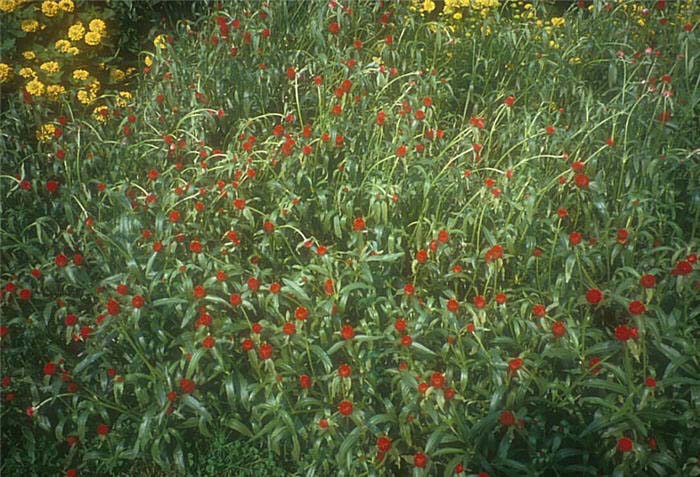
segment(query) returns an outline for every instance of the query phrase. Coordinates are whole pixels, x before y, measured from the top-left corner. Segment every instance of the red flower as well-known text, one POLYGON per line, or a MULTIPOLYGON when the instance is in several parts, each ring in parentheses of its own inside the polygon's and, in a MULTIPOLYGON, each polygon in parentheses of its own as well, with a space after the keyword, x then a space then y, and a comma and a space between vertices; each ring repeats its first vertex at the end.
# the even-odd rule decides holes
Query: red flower
POLYGON ((625 229, 619 229, 617 232, 617 239, 616 237, 617 242, 621 244, 625 244, 628 238, 629 232, 625 229))
POLYGON ((180 221, 181 215, 178 211, 174 210, 170 212, 169 217, 170 222, 174 222, 172 223, 178 222, 180 221))
POLYGON ((344 339, 349 340, 353 338, 355 333, 353 327, 350 325, 346 325, 342 327, 341 331, 341 335, 344 339))
POLYGON ((252 277, 247 280, 247 285, 249 289, 250 290, 254 292, 258 290, 260 285, 260 283, 258 279, 254 277, 252 277))
POLYGON ((481 295, 477 295, 474 299, 474 306, 478 309, 482 309, 485 307, 487 303, 485 297, 481 295))
POLYGON ((266 360, 271 358, 273 353, 273 346, 268 343, 264 343, 260 345, 259 352, 259 358, 262 360, 266 360))
POLYGON ((49 193, 56 193, 58 190, 60 186, 58 182, 54 180, 48 180, 46 184, 46 188, 49 193))
POLYGON ((55 258, 55 264, 59 267, 65 267, 68 263, 68 257, 63 254, 57 254, 55 258))
POLYGON ((420 263, 425 263, 428 259, 428 255, 426 250, 422 249, 416 252, 416 260, 420 263))
POLYGON ((206 289, 201 285, 196 285, 193 290, 194 296, 199 299, 206 297, 206 289))
POLYGON ((626 437, 622 437, 618 439, 617 444, 617 450, 622 453, 626 453, 632 451, 633 447, 633 443, 632 439, 626 437))
POLYGON ((576 186, 582 189, 588 187, 590 180, 588 176, 584 173, 579 173, 574 176, 574 182, 576 186))
POLYGON ((306 389, 310 388, 312 384, 312 380, 311 379, 308 375, 304 374, 299 377, 299 382, 300 386, 302 389, 306 389))
POLYGON ((397 331, 401 333, 405 331, 407 327, 407 324, 405 320, 401 318, 399 318, 395 320, 394 326, 396 330, 397 331))
POLYGON ((49 363, 46 363, 43 369, 44 375, 46 375, 51 376, 55 374, 57 370, 57 368, 56 364, 52 362, 47 362, 49 363))
POLYGON ((507 302, 507 296, 503 293, 498 293, 495 298, 497 303, 499 304, 503 304, 507 302))
POLYGON ((601 301, 603 297, 603 293, 598 289, 596 288, 592 288, 587 291, 586 296, 586 300, 592 305, 597 305, 601 301))
POLYGON ((247 352, 248 351, 252 350, 254 348, 254 344, 252 340, 248 338, 248 339, 243 340, 242 345, 243 350, 247 352))
POLYGON ((475 127, 479 129, 483 129, 485 125, 484 120, 482 117, 471 117, 469 121, 470 125, 475 127))
POLYGON ((546 134, 551 136, 552 135, 555 133, 556 129, 554 126, 550 125, 547 125, 545 129, 546 134))
POLYGON ((641 277, 640 282, 641 286, 645 288, 651 288, 655 286, 656 284, 656 279, 654 275, 650 274, 646 274, 641 277))
POLYGON ((307 319, 309 313, 307 308, 303 306, 301 306, 296 308, 295 313, 295 318, 298 320, 303 320, 307 319))
POLYGON ((628 309, 628 311, 633 315, 640 315, 644 313, 645 313, 646 309, 645 305, 642 302, 638 301, 633 301, 629 304, 628 309))
POLYGON ((494 245, 492 248, 487 251, 485 255, 485 259, 486 263, 499 259, 503 257, 503 250, 502 246, 498 245, 494 245))
POLYGON ((287 78, 291 81, 292 79, 293 81, 296 76, 296 71, 294 67, 291 66, 287 68, 286 73, 287 78))
POLYGON ((391 447, 392 442, 390 438, 385 436, 380 436, 377 440, 377 447, 380 452, 384 452, 385 453, 389 451, 391 447))
POLYGON ((674 268, 671 273, 674 276, 691 274, 692 270, 692 266, 690 262, 686 260, 682 260, 677 262, 674 268))
POLYGON ((430 380, 431 386, 439 389, 443 387, 445 383, 445 379, 442 373, 438 372, 433 372, 430 378, 430 380))
POLYGON ((345 378, 349 377, 351 374, 351 369, 349 365, 345 364, 341 364, 338 369, 338 375, 345 378))
POLYGON ((339 403, 338 407, 338 411, 343 415, 348 416, 353 413, 353 403, 348 400, 344 400, 339 403))
POLYGON ((239 210, 243 210, 245 207, 245 199, 241 198, 236 198, 233 203, 235 208, 239 210))
POLYGON ((511 426, 515 424, 515 417, 511 411, 505 410, 500 415, 499 422, 500 420, 501 425, 505 426, 506 427, 511 426))
POLYGON ((396 156, 400 158, 402 158, 406 156, 407 149, 405 145, 400 145, 396 150, 396 156))
POLYGON ((31 290, 27 288, 23 288, 19 293, 19 298, 24 301, 27 301, 31 299, 32 295, 32 294, 31 290))
POLYGON ((332 34, 338 34, 340 31, 340 25, 336 22, 331 22, 328 27, 328 31, 332 34))
POLYGON ((110 315, 115 316, 119 314, 120 312, 120 306, 118 302, 114 299, 110 299, 107 303, 107 310, 110 315))
POLYGON ((459 303, 458 301, 454 299, 450 299, 447 303, 447 308, 449 311, 454 313, 458 311, 459 307, 459 303))
POLYGON ((216 341, 214 337, 210 335, 207 335, 202 341, 202 346, 207 349, 212 349, 215 345, 216 341))
POLYGON ((179 384, 181 389, 183 393, 187 394, 191 394, 195 391, 196 387, 195 383, 188 379, 184 378, 182 379, 181 379, 179 384))
POLYGON ((71 469, 67 469, 65 475, 67 477, 78 477, 78 471, 75 469, 73 468, 69 468, 71 469))
POLYGON ((145 303, 145 301, 144 297, 140 295, 137 295, 132 298, 132 306, 137 309, 143 307, 145 303))
POLYGON ((354 219, 353 224, 353 230, 356 231, 360 232, 366 229, 366 225, 365 221, 362 217, 358 217, 354 219))
POLYGON ((514 358, 509 361, 508 365, 511 372, 515 372, 521 368, 523 362, 523 358, 514 358))
POLYGON ((579 244, 582 240, 582 235, 577 232, 573 232, 569 234, 569 241, 571 246, 575 246, 579 244))
POLYGON ((109 427, 107 424, 101 423, 97 426, 97 431, 98 435, 103 436, 107 435, 109 432, 109 427))
POLYGON ((556 321, 552 326, 552 334, 553 334, 555 338, 560 338, 564 336, 566 332, 566 328, 563 322, 559 321, 556 321))
POLYGON ((645 386, 649 387, 650 388, 655 388, 657 384, 657 381, 652 377, 647 377, 645 380, 645 386))
POLYGON ((318 424, 320 429, 325 429, 328 427, 328 423, 327 419, 323 418, 321 419, 320 419, 318 424))
POLYGON ((242 299, 240 294, 236 293, 234 293, 230 295, 229 300, 230 304, 234 306, 238 306, 242 303, 242 299))
POLYGON ((420 452, 417 452, 414 456, 414 465, 419 468, 423 468, 426 466, 427 462, 427 458, 425 454, 420 452))
POLYGON ((544 317, 546 314, 546 309, 544 305, 540 304, 537 304, 532 307, 532 312, 535 316, 540 317, 544 317))
POLYGON ((599 357, 594 356, 589 359, 589 361, 588 365, 592 375, 597 375, 600 371, 601 370, 600 359, 599 357))
POLYGON ((618 341, 625 341, 629 340, 632 336, 632 333, 630 328, 626 325, 620 325, 615 328, 615 336, 618 341))
POLYGON ((412 339, 410 335, 405 335, 401 337, 401 341, 400 339, 402 345, 407 347, 412 345, 412 339))
POLYGON ((291 335, 295 334, 296 330, 296 326, 293 322, 289 322, 284 324, 283 327, 283 332, 287 335, 291 336, 291 335))

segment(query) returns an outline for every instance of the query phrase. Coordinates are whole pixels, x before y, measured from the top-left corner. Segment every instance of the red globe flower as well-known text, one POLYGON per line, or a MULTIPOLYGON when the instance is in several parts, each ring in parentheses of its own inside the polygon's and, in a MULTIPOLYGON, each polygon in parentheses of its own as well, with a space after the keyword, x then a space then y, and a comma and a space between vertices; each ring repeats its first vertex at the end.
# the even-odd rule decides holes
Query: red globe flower
POLYGON ((535 316, 539 317, 543 317, 546 316, 546 309, 544 305, 540 304, 537 304, 532 307, 532 312, 535 316))
POLYGON ((416 252, 416 260, 420 263, 425 263, 428 259, 428 255, 426 250, 422 249, 416 252))
POLYGON ((559 321, 556 321, 552 326, 552 334, 553 334, 555 338, 560 338, 564 336, 566 332, 566 328, 563 322, 559 321))
POLYGON ((340 25, 336 22, 331 22, 328 27, 328 31, 332 34, 338 34, 340 31, 340 25))
POLYGON ((46 375, 51 376, 55 374, 57 370, 57 368, 56 364, 52 362, 47 362, 49 363, 46 363, 43 369, 44 375, 46 375))
POLYGON ((145 301, 144 297, 140 295, 137 295, 132 298, 132 306, 137 309, 143 307, 145 303, 145 301))
POLYGON ((404 319, 400 318, 399 318, 395 320, 394 327, 397 331, 401 333, 405 331, 407 328, 407 323, 404 319))
POLYGON ((206 297, 206 289, 201 285, 196 285, 193 289, 194 296, 199 299, 206 297))
POLYGON ((309 313, 307 308, 303 306, 301 306, 296 308, 295 313, 295 318, 298 320, 306 320, 308 317, 309 313))
POLYGON ((424 453, 418 452, 414 455, 414 465, 419 468, 423 468, 426 466, 427 462, 427 457, 424 453))
POLYGON ((210 335, 207 335, 202 341, 202 346, 207 349, 212 349, 215 345, 216 341, 214 337, 210 335))
POLYGON ((650 274, 645 274, 641 276, 640 282, 641 286, 645 288, 653 288, 656 284, 656 279, 654 275, 650 274))
POLYGON ((435 372, 431 374, 430 381, 431 386, 435 388, 439 389, 443 387, 445 383, 445 379, 442 373, 438 372, 435 372))
POLYGON ((114 299, 110 299, 106 304, 107 310, 110 315, 115 316, 119 314, 120 312, 120 306, 118 302, 114 299))
POLYGON ((254 343, 251 339, 247 338, 248 339, 243 340, 242 345, 243 350, 247 352, 248 351, 252 350, 254 347, 254 343))
POLYGON ((519 370, 522 366, 523 362, 523 358, 514 358, 510 360, 509 361, 508 365, 511 372, 515 372, 519 370))
POLYGON ((597 305, 601 301, 603 297, 603 294, 600 289, 594 288, 587 290, 586 297, 587 302, 592 305, 597 305))
POLYGON ((402 345, 407 347, 412 345, 412 337, 409 335, 405 335, 401 337, 401 343, 402 345))
POLYGON ((377 440, 377 447, 380 452, 384 452, 385 453, 389 451, 391 447, 392 442, 390 438, 385 436, 380 436, 377 440))
POLYGON ((629 340, 632 336, 631 330, 628 326, 624 325, 620 325, 615 328, 615 336, 618 341, 625 341, 629 340))
POLYGON ((104 436, 108 434, 110 429, 108 425, 103 423, 99 423, 97 427, 97 434, 101 436, 104 436))
POLYGON ((508 427, 511 426, 515 424, 515 417, 513 413, 511 411, 505 410, 500 415, 499 420, 502 426, 508 427))
POLYGON ((626 453, 632 451, 633 449, 633 443, 632 439, 626 437, 622 437, 618 439, 617 444, 617 450, 622 453, 626 453))
POLYGON ((302 389, 306 389, 310 388, 312 384, 312 380, 311 379, 308 375, 304 374, 299 377, 299 382, 300 386, 302 389))
POLYGON ((289 335, 289 336, 294 335, 296 331, 296 327, 294 323, 292 322, 288 322, 283 325, 283 330, 284 334, 289 335))
POLYGON ((249 289, 250 290, 254 292, 258 290, 260 285, 260 283, 258 279, 254 277, 252 277, 247 280, 247 285, 249 289))
POLYGON ((338 375, 341 377, 345 378, 350 377, 351 373, 351 369, 349 365, 345 364, 341 364, 338 369, 338 375))
POLYGON ((338 410, 342 415, 347 416, 351 415, 353 411, 353 403, 348 400, 344 400, 340 402, 338 406, 338 410))
POLYGON ((482 309, 485 307, 487 303, 485 297, 481 295, 477 295, 474 299, 474 306, 478 309, 482 309))
POLYGON ((179 384, 181 389, 184 394, 190 394, 194 392, 196 388, 196 386, 194 382, 189 379, 184 378, 182 379, 181 379, 179 384))
POLYGON ((273 354, 273 346, 268 343, 264 343, 260 345, 259 352, 259 358, 262 360, 266 360, 271 358, 273 354))
POLYGON ((588 176, 584 173, 579 173, 574 176, 574 182, 576 186, 582 189, 586 188, 589 186, 590 180, 588 176))
POLYGON ((644 313, 645 313, 646 309, 645 305, 640 301, 635 300, 630 303, 628 307, 628 311, 629 311, 631 315, 640 315, 644 313))
POLYGON ((353 327, 350 325, 346 325, 342 327, 341 331, 341 335, 344 339, 349 340, 353 338, 355 334, 353 327))
POLYGON ((456 299, 451 299, 447 301, 447 308, 450 312, 454 313, 458 311, 459 307, 459 303, 456 299))
POLYGON ((645 386, 651 388, 655 388, 657 384, 657 381, 652 377, 647 377, 645 380, 645 386))
POLYGON ((573 232, 569 234, 569 241, 571 246, 575 246, 582 242, 582 235, 577 232, 573 232))

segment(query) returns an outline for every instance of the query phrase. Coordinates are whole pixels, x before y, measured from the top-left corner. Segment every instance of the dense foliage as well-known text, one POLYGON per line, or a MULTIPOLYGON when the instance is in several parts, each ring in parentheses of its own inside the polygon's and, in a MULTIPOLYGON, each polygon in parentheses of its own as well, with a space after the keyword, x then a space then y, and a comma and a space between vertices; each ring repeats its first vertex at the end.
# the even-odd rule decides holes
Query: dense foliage
POLYGON ((145 66, 128 96, 96 95, 84 111, 74 107, 80 96, 51 100, 17 86, 8 67, 2 122, 2 457, 14 469, 38 436, 54 435, 58 459, 68 475, 115 472, 127 462, 153 461, 167 472, 186 472, 191 438, 206 440, 223 426, 299 464, 299 475, 699 475, 700 446, 700 281, 697 255, 700 244, 700 63, 699 12, 692 2, 577 2, 562 16, 552 16, 546 4, 461 1, 437 2, 223 2, 167 31, 154 32, 153 50, 139 54, 145 66))

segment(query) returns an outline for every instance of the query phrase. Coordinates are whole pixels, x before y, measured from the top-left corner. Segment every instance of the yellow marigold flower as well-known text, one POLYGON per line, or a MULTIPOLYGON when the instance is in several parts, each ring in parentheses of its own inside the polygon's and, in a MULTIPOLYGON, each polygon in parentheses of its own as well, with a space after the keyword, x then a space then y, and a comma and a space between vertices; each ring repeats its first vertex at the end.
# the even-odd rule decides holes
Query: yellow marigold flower
POLYGON ((93 114, 92 114, 94 119, 100 122, 105 122, 107 118, 109 110, 108 110, 107 106, 98 106, 93 110, 93 114))
POLYGON ((32 51, 26 51, 21 55, 27 60, 32 60, 36 59, 36 54, 32 51))
POLYGON ((100 44, 102 37, 99 32, 89 31, 85 36, 85 43, 91 46, 95 46, 100 44))
POLYGON ((57 41, 56 41, 54 45, 55 48, 59 51, 63 53, 67 53, 71 47, 72 46, 69 40, 61 39, 57 41))
POLYGON ((89 72, 85 70, 81 69, 78 69, 73 71, 73 78, 76 80, 82 81, 88 79, 89 75, 89 72))
POLYGON ((152 56, 148 55, 144 57, 144 64, 148 67, 152 66, 153 62, 152 56))
POLYGON ((131 100, 132 99, 132 95, 130 92, 126 91, 120 91, 119 93, 116 101, 118 106, 123 108, 127 106, 130 99, 131 100))
POLYGON ((34 96, 41 96, 44 94, 45 88, 44 84, 36 78, 26 84, 26 88, 27 92, 34 96))
POLYGON ((60 0, 58 3, 60 9, 66 12, 70 13, 74 11, 74 4, 72 0, 60 0))
POLYGON ((558 27, 556 28, 564 27, 566 22, 565 18, 563 17, 555 17, 551 18, 551 23, 553 27, 558 27))
POLYGON ((136 68, 134 67, 129 67, 128 69, 127 67, 126 74, 128 76, 130 76, 136 73, 136 68))
POLYGON ((4 83, 4 82, 8 81, 9 78, 11 73, 11 69, 10 66, 4 63, 0 63, 0 83, 4 83))
POLYGON ((123 70, 117 68, 110 71, 110 76, 112 80, 116 82, 120 82, 124 80, 126 76, 123 70))
POLYGON ((73 41, 78 41, 82 39, 85 34, 85 29, 82 23, 78 22, 70 27, 68 31, 68 37, 73 41))
POLYGON ((88 85, 88 89, 94 94, 95 94, 99 91, 101 87, 101 83, 97 80, 96 79, 88 85))
POLYGON ((16 6, 17 8, 17 3, 13 0, 0 0, 0 10, 6 13, 10 13, 15 10, 16 6))
POLYGON ((46 123, 39 127, 36 131, 36 138, 41 142, 50 142, 54 135, 56 129, 55 125, 50 123, 46 123))
POLYGON ((74 56, 79 54, 80 52, 81 51, 77 48, 73 46, 72 46, 67 50, 66 54, 67 53, 74 56))
POLYGON ((39 24, 37 20, 31 19, 26 19, 28 20, 23 20, 21 23, 21 27, 22 31, 29 33, 37 31, 39 28, 39 24))
POLYGON ((166 48, 166 44, 165 35, 161 34, 156 37, 153 42, 154 46, 160 49, 162 49, 166 48))
POLYGON ((104 21, 100 19, 94 19, 90 21, 89 26, 89 30, 93 32, 100 33, 98 34, 102 35, 106 34, 106 25, 104 21))
POLYGON ((24 78, 28 78, 32 77, 32 78, 36 77, 36 74, 32 68, 26 67, 24 67, 20 69, 19 74, 21 76, 24 78))
POLYGON ((54 17, 58 13, 59 9, 59 4, 52 0, 45 0, 42 4, 41 9, 43 14, 47 17, 54 17))
POLYGON ((461 20, 463 17, 462 13, 461 12, 457 12, 453 14, 453 19, 457 20, 461 20))
POLYGON ((58 63, 55 61, 50 61, 41 64, 40 69, 48 73, 56 73, 60 71, 60 67, 58 63))
POLYGON ((431 0, 424 0, 422 5, 421 7, 421 11, 430 13, 431 12, 435 9, 435 3, 431 0))
POLYGON ((91 103, 95 99, 95 95, 88 91, 84 90, 79 90, 77 93, 77 98, 79 102, 86 105, 91 103))
POLYGON ((59 99, 60 95, 65 93, 66 91, 65 87, 61 85, 57 85, 55 84, 53 85, 49 85, 46 90, 47 96, 50 100, 56 101, 59 99))

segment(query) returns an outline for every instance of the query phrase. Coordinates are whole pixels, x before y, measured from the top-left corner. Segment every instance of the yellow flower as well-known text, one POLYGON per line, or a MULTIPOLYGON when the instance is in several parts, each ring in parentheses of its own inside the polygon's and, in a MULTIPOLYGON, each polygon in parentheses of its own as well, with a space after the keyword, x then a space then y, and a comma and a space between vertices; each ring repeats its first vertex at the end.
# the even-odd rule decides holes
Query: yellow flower
POLYGON ((120 69, 116 68, 118 69, 113 69, 110 73, 110 75, 111 79, 115 82, 120 82, 124 80, 126 76, 124 72, 120 69))
POLYGON ((32 60, 36 59, 36 54, 32 51, 26 51, 21 55, 27 60, 32 60))
POLYGON ((16 6, 17 8, 17 3, 13 0, 0 0, 0 10, 6 13, 10 13, 15 10, 16 6))
POLYGON ((557 28, 565 26, 566 21, 564 17, 553 17, 552 19, 551 17, 551 22, 552 26, 557 27, 557 28))
POLYGON ((73 78, 76 80, 82 81, 88 79, 89 75, 89 72, 85 70, 79 69, 73 71, 73 78))
POLYGON ((95 95, 100 90, 101 86, 100 82, 99 81, 95 79, 88 85, 88 89, 95 95))
POLYGON ((431 0, 424 0, 423 5, 422 3, 421 11, 428 12, 428 13, 432 12, 435 8, 435 3, 431 0))
POLYGON ((108 110, 107 106, 97 106, 93 111, 93 118, 98 121, 101 122, 105 122, 107 118, 108 114, 108 110))
POLYGON ((582 61, 583 60, 579 57, 571 57, 569 60, 570 63, 575 64, 580 64, 582 61))
POLYGON ((148 67, 152 66, 153 62, 152 58, 150 55, 146 55, 144 59, 144 64, 148 67))
POLYGON ((81 51, 77 48, 73 46, 72 46, 67 50, 66 54, 67 53, 74 56, 79 54, 80 52, 81 51))
POLYGON ((31 81, 27 83, 26 88, 27 92, 34 96, 41 96, 44 94, 45 88, 44 84, 36 78, 31 81))
POLYGON ((85 90, 79 90, 77 94, 77 100, 83 104, 90 104, 97 97, 93 94, 85 90))
POLYGON ((98 45, 101 41, 102 38, 99 32, 89 31, 85 36, 85 42, 87 45, 94 46, 98 45))
POLYGON ((93 19, 89 24, 89 30, 93 32, 99 33, 100 35, 104 35, 106 32, 106 25, 104 21, 100 19, 93 19))
POLYGON ((36 138, 41 142, 50 142, 54 135, 56 129, 55 125, 50 123, 46 123, 41 126, 36 131, 36 138))
POLYGON ((0 83, 5 83, 9 78, 11 73, 11 69, 10 66, 4 63, 0 63, 0 83))
POLYGON ((58 4, 60 9, 66 12, 70 13, 74 11, 74 4, 72 0, 59 0, 58 4))
POLYGON ((59 99, 60 95, 65 93, 66 91, 65 87, 61 85, 49 85, 46 90, 47 96, 50 100, 56 101, 59 99))
POLYGON ((68 37, 73 41, 78 41, 82 39, 85 34, 85 29, 82 23, 78 22, 70 27, 68 31, 68 37))
POLYGON ((59 51, 63 53, 67 53, 70 49, 72 45, 71 45, 70 41, 63 39, 59 39, 61 40, 56 41, 54 45, 55 48, 59 51))
POLYGON ((165 35, 161 34, 156 37, 153 42, 154 46, 160 49, 162 49, 166 48, 166 44, 165 35))
POLYGON ((59 4, 52 0, 45 0, 42 4, 41 9, 43 14, 48 17, 54 17, 58 13, 59 9, 59 4))
POLYGON ((24 78, 28 78, 32 77, 32 78, 36 77, 36 74, 32 68, 26 67, 24 67, 20 69, 19 74, 21 76, 24 78))
POLYGON ((39 28, 39 24, 37 20, 31 19, 26 19, 28 20, 23 20, 21 23, 21 27, 22 31, 30 33, 30 32, 34 32, 38 30, 39 28))
POLYGON ((132 99, 132 95, 130 92, 126 91, 120 91, 116 101, 118 106, 123 108, 127 106, 130 99, 131 100, 132 99))
POLYGON ((42 64, 41 63, 40 69, 48 73, 56 73, 60 71, 60 67, 58 63, 54 61, 50 61, 42 64))
POLYGON ((453 19, 457 20, 461 20, 463 17, 462 13, 461 12, 457 12, 453 14, 453 19))
POLYGON ((136 68, 134 67, 129 67, 128 69, 127 67, 126 74, 128 76, 130 76, 136 73, 136 68))

